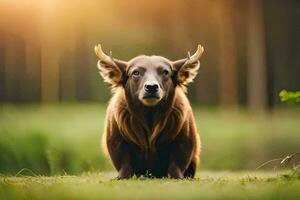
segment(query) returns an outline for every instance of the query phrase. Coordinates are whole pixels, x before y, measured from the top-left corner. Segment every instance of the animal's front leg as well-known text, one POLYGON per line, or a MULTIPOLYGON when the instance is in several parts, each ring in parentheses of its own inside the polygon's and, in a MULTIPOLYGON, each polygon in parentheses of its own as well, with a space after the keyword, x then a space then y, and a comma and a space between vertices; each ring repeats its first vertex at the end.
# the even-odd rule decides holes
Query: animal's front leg
POLYGON ((183 170, 181 169, 180 168, 176 162, 175 161, 174 159, 172 162, 171 160, 168 168, 168 175, 170 178, 181 179, 183 178, 183 170))
POLYGON ((114 165, 118 172, 118 175, 117 179, 126 179, 130 178, 133 174, 133 170, 130 161, 130 155, 128 143, 118 134, 114 134, 107 138, 107 145, 109 154, 114 165))
POLYGON ((177 136, 177 137, 173 144, 171 145, 168 169, 167 168, 168 176, 171 178, 180 179, 184 177, 184 173, 191 161, 193 148, 193 144, 192 139, 188 137, 182 134, 182 135, 177 136))
POLYGON ((129 163, 128 161, 124 160, 124 164, 123 162, 118 170, 118 174, 117 178, 118 180, 122 179, 126 179, 130 178, 133 174, 133 172, 132 168, 129 163))

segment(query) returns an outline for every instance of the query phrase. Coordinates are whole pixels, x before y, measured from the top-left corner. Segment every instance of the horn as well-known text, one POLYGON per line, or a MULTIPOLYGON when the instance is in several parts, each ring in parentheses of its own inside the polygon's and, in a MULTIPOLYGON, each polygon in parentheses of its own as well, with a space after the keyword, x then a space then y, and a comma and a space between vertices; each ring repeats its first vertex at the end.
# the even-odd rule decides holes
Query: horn
POLYGON ((189 51, 188 53, 188 58, 186 62, 187 63, 193 63, 199 60, 202 55, 204 51, 204 49, 202 45, 201 47, 200 43, 197 48, 197 50, 191 57, 189 51))
POLYGON ((94 47, 95 54, 96 54, 100 61, 104 62, 108 64, 116 65, 114 61, 113 62, 112 54, 110 51, 110 56, 107 55, 103 52, 102 47, 99 43, 98 45, 94 47))

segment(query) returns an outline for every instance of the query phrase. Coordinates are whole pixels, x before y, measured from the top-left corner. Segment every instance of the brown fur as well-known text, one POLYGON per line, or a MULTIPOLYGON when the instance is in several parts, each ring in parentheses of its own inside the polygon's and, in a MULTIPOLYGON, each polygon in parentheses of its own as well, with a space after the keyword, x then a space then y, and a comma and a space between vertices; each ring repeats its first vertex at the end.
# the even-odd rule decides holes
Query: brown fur
MULTIPOLYGON (((162 57, 138 57, 123 65, 118 71, 123 71, 123 77, 119 76, 120 82, 113 82, 114 91, 106 112, 105 127, 102 142, 104 150, 109 156, 114 166, 119 173, 118 178, 129 178, 134 175, 150 175, 154 177, 168 177, 175 178, 194 177, 199 162, 200 150, 200 140, 192 110, 189 102, 185 94, 185 80, 190 82, 194 77, 199 66, 199 62, 191 64, 197 67, 190 66, 184 66, 185 60, 174 63, 162 57), (131 67, 136 63, 142 64, 150 68, 155 70, 165 62, 168 67, 172 69, 172 75, 161 87, 166 90, 163 97, 157 105, 151 106, 145 106, 135 97, 135 93, 131 92, 134 82, 130 82, 125 76, 130 74, 131 67), (191 70, 192 74, 186 74, 191 70)), ((103 75, 103 71, 110 75, 110 71, 114 70, 115 66, 100 63, 99 69, 102 70, 102 75, 107 82, 111 81, 110 77, 103 75)))
MULTIPOLYGON (((162 157, 160 161, 157 157, 157 154, 162 150, 168 151, 174 155, 174 162, 177 158, 177 160, 181 170, 186 177, 193 177, 195 173, 195 168, 199 165, 200 146, 200 139, 196 129, 194 117, 189 103, 185 95, 179 86, 176 90, 173 104, 166 113, 157 112, 154 118, 157 119, 153 128, 145 126, 146 127, 141 127, 135 120, 139 120, 132 115, 129 107, 127 106, 123 88, 117 88, 113 96, 109 103, 107 110, 105 122, 105 130, 102 138, 104 151, 111 155, 114 154, 118 154, 117 150, 120 150, 122 145, 126 146, 128 151, 133 150, 137 154, 136 156, 141 158, 142 163, 138 164, 134 162, 131 163, 133 168, 140 166, 140 168, 135 171, 133 170, 130 174, 142 175, 147 173, 147 171, 154 176, 161 177, 172 175, 167 173, 167 166, 156 166, 165 161, 169 156, 162 157), (181 162, 180 154, 185 155, 185 148, 187 148, 188 153, 181 162), (107 150, 108 147, 111 143, 111 151, 107 150), (162 171, 155 168, 165 167, 162 171), (173 145, 177 145, 178 149, 173 147, 173 145), (193 169, 187 170, 191 165, 193 169), (181 145, 183 149, 180 149, 181 145)), ((126 152, 120 151, 119 157, 113 162, 118 171, 121 168, 122 159, 126 159, 126 152)), ((140 124, 144 125, 147 123, 143 122, 140 124)), ((128 159, 126 162, 130 162, 128 159)))

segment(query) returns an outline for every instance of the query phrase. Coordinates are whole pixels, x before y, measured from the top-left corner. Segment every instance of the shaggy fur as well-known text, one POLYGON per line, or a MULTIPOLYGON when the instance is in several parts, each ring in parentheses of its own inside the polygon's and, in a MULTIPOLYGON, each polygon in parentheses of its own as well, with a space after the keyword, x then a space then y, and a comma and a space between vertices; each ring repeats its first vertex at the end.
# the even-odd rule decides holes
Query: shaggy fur
MULTIPOLYGON (((184 66, 186 59, 176 62, 172 62, 162 57, 157 58, 157 62, 153 57, 142 57, 133 59, 127 63, 120 63, 116 60, 114 60, 118 67, 118 74, 120 71, 124 74, 119 75, 119 81, 111 82, 113 88, 113 94, 107 109, 105 123, 105 128, 103 136, 103 146, 104 150, 109 156, 114 166, 119 174, 118 179, 129 178, 134 175, 150 175, 154 177, 168 177, 175 178, 194 177, 199 162, 200 150, 200 140, 192 110, 189 102, 185 94, 185 85, 193 79, 200 65, 199 61, 188 66, 184 66), (150 59, 155 60, 152 64, 147 65, 146 67, 156 69, 153 65, 161 64, 162 61, 166 62, 172 73, 169 78, 171 81, 161 84, 162 89, 166 90, 165 94, 158 104, 153 106, 146 106, 136 98, 136 93, 132 92, 132 84, 136 84, 139 82, 130 81, 130 68, 140 59, 150 59), (180 73, 182 73, 186 77, 180 77, 180 73)), ((102 75, 107 82, 111 81, 114 76, 103 75, 103 71, 108 70, 110 73, 115 68, 100 60, 98 66, 102 75)))

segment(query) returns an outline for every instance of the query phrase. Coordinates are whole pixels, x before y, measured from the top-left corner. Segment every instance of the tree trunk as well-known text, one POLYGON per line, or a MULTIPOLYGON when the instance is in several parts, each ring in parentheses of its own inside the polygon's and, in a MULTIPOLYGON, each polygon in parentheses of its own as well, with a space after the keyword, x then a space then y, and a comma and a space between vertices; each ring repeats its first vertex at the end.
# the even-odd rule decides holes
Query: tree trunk
POLYGON ((267 98, 266 86, 267 86, 266 61, 265 54, 266 46, 264 26, 263 4, 263 0, 248 0, 248 47, 247 60, 248 64, 247 73, 247 90, 248 106, 250 110, 263 110, 266 108, 267 98))
POLYGON ((34 42, 30 39, 27 39, 26 46, 25 56, 26 56, 25 60, 26 64, 25 74, 26 80, 25 78, 26 83, 23 89, 26 93, 26 101, 39 101, 40 99, 40 86, 41 82, 40 78, 41 64, 41 50, 39 45, 34 42))
POLYGON ((59 74, 60 71, 59 66, 59 57, 60 53, 59 38, 59 29, 58 25, 59 19, 58 5, 57 1, 49 3, 49 1, 45 1, 43 6, 42 29, 42 37, 41 60, 41 102, 54 102, 59 100, 59 91, 60 87, 59 74))
POLYGON ((235 18, 234 14, 236 13, 235 6, 235 0, 230 0, 219 2, 220 6, 219 13, 218 11, 219 17, 219 41, 220 45, 219 68, 219 101, 221 105, 233 106, 238 104, 238 75, 237 62, 236 41, 235 18))
POLYGON ((1 26, 1 21, 0 24, 0 102, 4 102, 5 100, 5 65, 4 67, 5 62, 4 60, 5 54, 5 50, 4 52, 5 46, 5 37, 4 39, 5 34, 1 26))
POLYGON ((7 101, 16 102, 21 100, 21 96, 22 91, 21 90, 22 80, 24 77, 24 68, 25 48, 24 41, 15 34, 14 34, 9 33, 5 34, 5 46, 6 46, 4 55, 5 77, 5 93, 6 99, 7 101))

